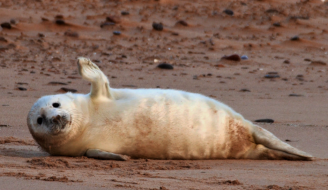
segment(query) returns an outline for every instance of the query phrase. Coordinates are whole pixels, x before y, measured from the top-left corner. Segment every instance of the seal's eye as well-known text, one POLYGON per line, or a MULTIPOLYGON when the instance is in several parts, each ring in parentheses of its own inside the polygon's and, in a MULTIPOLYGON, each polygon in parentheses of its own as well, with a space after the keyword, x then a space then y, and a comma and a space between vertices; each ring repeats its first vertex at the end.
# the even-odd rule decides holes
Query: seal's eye
POLYGON ((40 116, 37 120, 37 122, 40 126, 41 125, 43 120, 40 116))
POLYGON ((60 103, 54 103, 51 105, 55 108, 56 108, 60 107, 60 103))

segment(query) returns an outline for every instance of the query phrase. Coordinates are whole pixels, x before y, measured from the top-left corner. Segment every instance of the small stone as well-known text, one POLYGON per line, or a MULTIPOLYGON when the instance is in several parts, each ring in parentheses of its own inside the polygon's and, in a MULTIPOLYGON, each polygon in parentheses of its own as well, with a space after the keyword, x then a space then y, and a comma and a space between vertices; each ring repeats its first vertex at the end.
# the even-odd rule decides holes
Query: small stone
POLYGON ((253 122, 264 123, 274 123, 274 120, 272 119, 258 119, 253 122))
POLYGON ((229 9, 224 9, 226 10, 222 11, 228 15, 233 16, 234 14, 234 12, 233 11, 229 9))
POLYGON ((48 85, 55 85, 53 86, 58 85, 66 85, 68 84, 63 82, 51 81, 53 82, 49 82, 48 85))
POLYGON ((119 23, 120 21, 119 17, 113 16, 110 16, 106 17, 106 19, 108 22, 119 23))
POLYGON ((295 94, 293 93, 288 95, 291 97, 300 97, 304 95, 299 94, 295 94))
POLYGON ((282 63, 288 64, 291 62, 288 60, 284 60, 284 62, 282 63))
POLYGON ((113 22, 105 22, 101 24, 100 27, 102 28, 108 26, 113 26, 116 24, 113 22))
POLYGON ((15 19, 11 19, 10 22, 12 24, 16 24, 17 23, 15 19))
POLYGON ((236 54, 233 54, 228 56, 224 56, 220 59, 224 59, 234 61, 240 61, 241 60, 240 56, 236 54))
POLYGON ((58 19, 54 22, 58 25, 66 25, 66 22, 65 21, 61 19, 58 19))
POLYGON ((320 66, 324 66, 328 65, 324 62, 319 60, 315 61, 311 61, 311 64, 310 65, 320 66))
POLYGON ((252 92, 248 89, 241 89, 240 92, 252 92))
POLYGON ((154 30, 161 31, 163 30, 163 25, 164 24, 160 23, 153 22, 152 26, 154 30))
POLYGON ((5 23, 1 23, 1 27, 3 28, 10 29, 12 28, 11 24, 8 22, 3 22, 5 23))
POLYGON ((243 60, 247 60, 248 58, 248 56, 246 55, 242 55, 240 58, 243 60))
POLYGON ((194 80, 198 80, 199 79, 197 75, 194 75, 193 78, 194 80))
POLYGON ((63 87, 64 88, 59 89, 62 91, 66 92, 70 92, 74 93, 78 91, 76 89, 72 89, 63 87))
POLYGON ((121 11, 121 15, 125 15, 123 16, 127 15, 131 14, 127 11, 121 11))
POLYGON ((292 41, 299 41, 300 40, 299 36, 295 36, 290 39, 292 41))
POLYGON ((119 31, 113 31, 113 34, 116 35, 121 35, 121 32, 119 31))
POLYGON ((66 31, 64 34, 65 36, 74 37, 76 38, 80 36, 79 35, 77 32, 74 32, 70 30, 66 31))
POLYGON ((189 26, 187 22, 183 20, 180 20, 176 22, 176 25, 189 26))
POLYGON ((164 63, 160 63, 157 67, 161 69, 166 69, 171 70, 175 68, 170 64, 163 62, 164 63))
POLYGON ((281 27, 281 23, 279 22, 275 22, 274 24, 273 22, 273 26, 277 27, 281 27))
POLYGON ((46 36, 42 33, 38 33, 38 36, 42 38, 44 38, 46 36))
POLYGON ((311 59, 307 58, 305 58, 304 61, 311 62, 311 59))
POLYGON ((21 91, 26 91, 27 89, 23 87, 19 87, 17 88, 21 91))
POLYGON ((272 78, 270 79, 275 78, 280 78, 279 74, 277 73, 279 72, 271 71, 273 72, 269 72, 263 77, 266 78, 272 78))

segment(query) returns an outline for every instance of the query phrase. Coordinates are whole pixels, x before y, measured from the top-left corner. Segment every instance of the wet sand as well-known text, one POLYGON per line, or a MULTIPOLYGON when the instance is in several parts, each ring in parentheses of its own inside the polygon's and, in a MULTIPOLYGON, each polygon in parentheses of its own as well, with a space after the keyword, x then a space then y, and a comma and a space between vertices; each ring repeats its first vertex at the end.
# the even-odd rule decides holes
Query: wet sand
POLYGON ((0 8, 0 83, 0 179, 1 189, 43 189, 47 188, 78 189, 284 189, 325 189, 328 185, 328 130, 327 103, 328 95, 327 60, 328 53, 327 4, 319 0, 301 1, 297 0, 283 1, 279 0, 229 1, 174 1, 170 0, 148 1, 64 1, 2 1, 0 8), (108 75, 112 88, 169 88, 201 93, 226 103, 249 120, 269 118, 274 120, 274 124, 258 124, 273 133, 284 141, 315 156, 315 160, 310 162, 237 160, 176 161, 136 159, 125 162, 89 159, 85 158, 52 157, 40 150, 31 137, 26 124, 26 115, 33 104, 40 96, 65 92, 62 88, 74 89, 79 93, 88 93, 91 86, 77 74, 76 59, 80 56, 89 57, 108 75), (249 58, 228 60, 221 58, 232 54, 245 55, 249 58), (157 65, 164 62, 173 65, 173 70, 158 69, 157 65), (163 31, 153 30, 152 23, 163 23, 163 31), (117 36, 113 31, 119 31, 117 36))

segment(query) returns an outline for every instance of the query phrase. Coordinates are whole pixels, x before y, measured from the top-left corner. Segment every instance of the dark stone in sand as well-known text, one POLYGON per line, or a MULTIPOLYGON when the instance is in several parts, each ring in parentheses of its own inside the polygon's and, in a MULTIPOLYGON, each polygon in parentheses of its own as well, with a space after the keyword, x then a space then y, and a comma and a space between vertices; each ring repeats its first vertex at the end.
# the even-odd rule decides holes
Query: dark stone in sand
POLYGON ((299 41, 300 40, 299 36, 295 36, 290 39, 292 41, 299 41))
POLYGON ((289 94, 290 97, 302 97, 304 95, 298 94, 296 94, 292 93, 294 94, 289 94))
POLYGON ((61 19, 58 19, 54 22, 58 25, 66 25, 66 22, 65 21, 61 19))
POLYGON ((59 89, 65 92, 70 92, 74 93, 78 91, 76 89, 72 89, 63 87, 64 88, 59 89))
POLYGON ((61 82, 53 81, 48 83, 50 85, 67 85, 67 83, 61 82))
POLYGON ((175 68, 170 64, 163 62, 165 63, 160 63, 157 67, 161 69, 166 69, 171 70, 175 68))
POLYGON ((114 16, 109 16, 107 18, 106 16, 106 20, 109 22, 118 23, 120 22, 120 19, 118 17, 114 16))
POLYGON ((222 11, 228 15, 233 16, 234 14, 234 12, 233 11, 229 9, 224 9, 226 10, 222 11))
POLYGON ((121 11, 121 15, 128 15, 131 14, 127 11, 121 11))
POLYGON ((3 28, 10 29, 12 28, 11 24, 8 22, 3 22, 5 23, 1 23, 1 27, 3 28))
POLYGON ((69 30, 65 32, 64 35, 66 36, 73 37, 77 37, 75 38, 79 37, 79 34, 76 32, 74 32, 69 30))
POLYGON ((274 24, 273 22, 273 26, 277 27, 281 27, 281 23, 279 22, 275 22, 274 24))
POLYGON ((228 56, 224 56, 220 59, 224 59, 234 61, 241 61, 241 60, 240 56, 236 54, 233 54, 228 56))
POLYGON ((241 89, 240 92, 252 92, 248 89, 241 89))
POLYGON ((116 24, 113 22, 105 22, 101 24, 100 27, 102 28, 108 26, 113 26, 116 24))
POLYGON ((274 123, 274 120, 272 119, 258 119, 253 122, 264 123, 274 123))
POLYGON ((176 26, 177 24, 180 25, 185 26, 189 26, 187 22, 183 20, 179 20, 178 22, 177 20, 176 26))
POLYGON ((153 22, 152 26, 154 30, 161 31, 163 30, 163 25, 164 24, 160 23, 153 22))
POLYGON ((269 72, 263 77, 266 78, 272 78, 270 79, 275 78, 280 78, 280 74, 279 76, 278 72, 269 72))
POLYGON ((121 32, 119 31, 114 31, 113 34, 116 35, 121 35, 121 32))
POLYGON ((17 88, 21 91, 26 91, 27 89, 23 87, 19 87, 17 88))

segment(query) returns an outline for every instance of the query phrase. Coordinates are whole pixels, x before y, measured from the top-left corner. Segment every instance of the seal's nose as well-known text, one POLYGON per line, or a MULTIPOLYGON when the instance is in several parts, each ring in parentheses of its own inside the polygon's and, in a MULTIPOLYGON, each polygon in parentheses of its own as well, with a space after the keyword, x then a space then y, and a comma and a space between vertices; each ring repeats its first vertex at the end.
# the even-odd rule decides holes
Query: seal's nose
POLYGON ((52 118, 53 123, 59 123, 61 119, 61 117, 62 116, 58 115, 53 117, 52 118))

